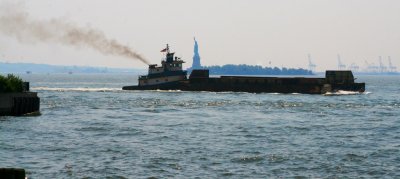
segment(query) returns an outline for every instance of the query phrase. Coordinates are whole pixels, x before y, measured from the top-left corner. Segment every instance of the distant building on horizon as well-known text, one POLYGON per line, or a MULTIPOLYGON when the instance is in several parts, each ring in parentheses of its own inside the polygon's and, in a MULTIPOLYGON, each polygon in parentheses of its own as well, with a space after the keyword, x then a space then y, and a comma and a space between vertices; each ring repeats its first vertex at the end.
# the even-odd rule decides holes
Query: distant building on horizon
POLYGON ((194 48, 194 54, 193 58, 192 69, 197 69, 201 68, 200 58, 198 50, 198 44, 195 38, 194 39, 194 43, 195 41, 194 48))

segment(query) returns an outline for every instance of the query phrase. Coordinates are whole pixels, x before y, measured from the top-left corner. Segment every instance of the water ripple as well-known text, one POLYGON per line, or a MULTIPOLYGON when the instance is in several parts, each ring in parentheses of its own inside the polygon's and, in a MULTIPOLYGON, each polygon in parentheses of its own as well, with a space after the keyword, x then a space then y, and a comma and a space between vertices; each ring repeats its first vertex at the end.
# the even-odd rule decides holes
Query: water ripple
POLYGON ((39 92, 41 99, 41 115, 33 117, 0 117, 0 167, 22 167, 26 169, 29 178, 232 178, 400 178, 400 147, 398 143, 400 134, 399 109, 400 105, 398 77, 363 77, 367 83, 368 93, 358 94, 310 95, 296 94, 262 94, 225 92, 219 93, 209 92, 155 91, 122 91, 119 87, 132 83, 132 77, 128 75, 95 75, 43 76, 33 74, 24 78, 32 83, 32 89, 39 92))

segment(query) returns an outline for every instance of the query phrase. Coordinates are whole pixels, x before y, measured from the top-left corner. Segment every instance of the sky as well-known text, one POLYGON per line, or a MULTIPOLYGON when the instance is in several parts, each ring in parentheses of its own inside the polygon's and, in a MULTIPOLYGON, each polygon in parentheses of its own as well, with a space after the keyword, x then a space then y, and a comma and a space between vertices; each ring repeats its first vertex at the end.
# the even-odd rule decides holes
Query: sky
MULTIPOLYGON (((383 62, 387 64, 387 56, 391 56, 393 65, 400 66, 400 0, 203 0, 199 1, 185 0, 95 0, 43 0, 27 1, 19 0, 15 10, 26 12, 31 19, 46 21, 54 19, 60 20, 78 27, 95 29, 102 32, 105 36, 131 48, 136 52, 143 56, 151 63, 159 63, 163 55, 160 51, 168 43, 173 51, 186 62, 185 67, 190 67, 192 62, 194 41, 193 36, 198 42, 202 65, 244 64, 283 67, 308 68, 307 54, 311 54, 312 60, 317 66, 317 70, 337 69, 337 57, 339 53, 344 64, 357 63, 360 67, 364 66, 365 62, 378 64, 378 57, 383 56, 383 62)), ((17 62, 42 63, 60 65, 79 65, 133 68, 147 68, 146 64, 138 60, 116 55, 105 55, 85 46, 73 46, 50 42, 23 42, 11 35, 0 33, 0 61, 17 62)), ((16 1, 0 0, 0 4, 16 1)))

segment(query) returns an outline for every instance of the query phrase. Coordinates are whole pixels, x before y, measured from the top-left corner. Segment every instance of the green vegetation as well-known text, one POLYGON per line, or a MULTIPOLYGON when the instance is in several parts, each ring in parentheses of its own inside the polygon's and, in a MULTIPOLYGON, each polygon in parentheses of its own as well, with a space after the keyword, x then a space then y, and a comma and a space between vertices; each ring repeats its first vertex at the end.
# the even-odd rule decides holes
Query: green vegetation
POLYGON ((17 76, 16 76, 12 74, 8 74, 7 76, 0 75, 0 93, 20 92, 24 91, 23 90, 23 83, 22 79, 17 76))

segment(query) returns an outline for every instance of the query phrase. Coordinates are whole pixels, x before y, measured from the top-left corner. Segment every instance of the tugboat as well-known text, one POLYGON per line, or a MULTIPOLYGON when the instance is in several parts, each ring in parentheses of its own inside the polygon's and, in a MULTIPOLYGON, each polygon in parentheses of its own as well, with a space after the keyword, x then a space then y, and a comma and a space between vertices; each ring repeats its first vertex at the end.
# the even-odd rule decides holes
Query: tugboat
POLYGON ((182 65, 184 61, 177 57, 174 57, 174 53, 171 53, 168 46, 160 52, 166 52, 166 58, 161 61, 162 66, 160 67, 155 64, 149 65, 148 75, 143 76, 139 76, 138 82, 138 86, 124 86, 122 90, 171 90, 194 91, 211 91, 216 92, 229 91, 238 92, 267 93, 293 93, 316 94, 333 93, 342 90, 342 91, 365 92, 365 83, 356 83, 352 72, 347 70, 338 71, 332 70, 326 71, 325 78, 286 77, 266 77, 244 76, 232 76, 210 77, 208 69, 198 69, 192 71, 188 80, 187 75, 187 71, 182 70, 182 65))
POLYGON ((186 62, 177 57, 174 57, 175 53, 170 51, 168 43, 166 48, 160 51, 162 52, 166 52, 166 56, 161 62, 161 66, 154 64, 149 65, 148 71, 148 75, 139 76, 138 81, 138 86, 127 86, 123 87, 123 90, 158 90, 156 89, 165 90, 180 90, 179 82, 187 80, 187 71, 182 70, 182 64, 186 62))

